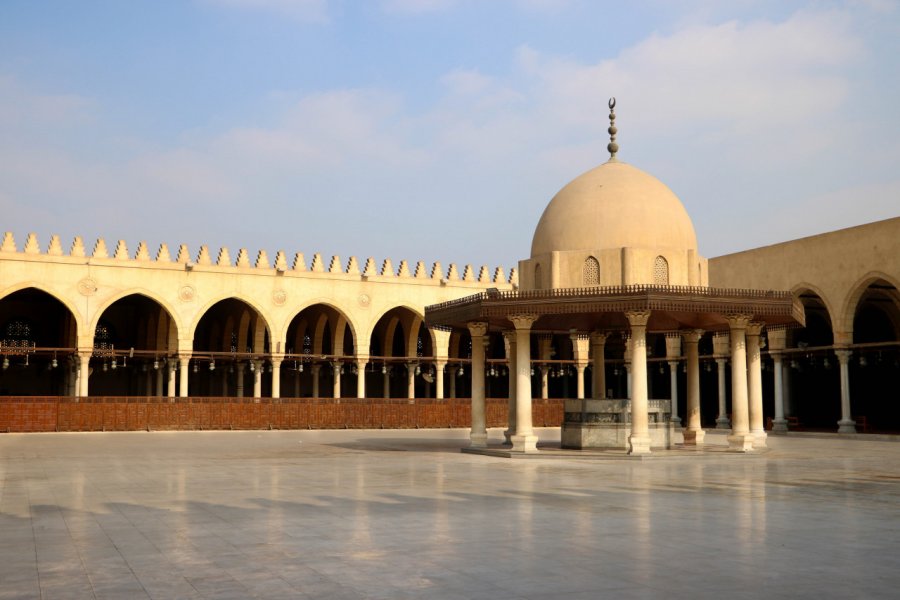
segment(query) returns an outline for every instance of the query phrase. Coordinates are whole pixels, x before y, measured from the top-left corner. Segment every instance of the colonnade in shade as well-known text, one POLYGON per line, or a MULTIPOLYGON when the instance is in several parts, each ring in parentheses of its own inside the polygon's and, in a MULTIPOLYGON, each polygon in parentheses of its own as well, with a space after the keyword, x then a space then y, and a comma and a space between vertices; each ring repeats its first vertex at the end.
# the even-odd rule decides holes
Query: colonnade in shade
MULTIPOLYGON (((719 422, 730 421, 725 413, 724 372, 727 360, 731 365, 731 431, 727 438, 730 449, 742 452, 766 446, 767 433, 764 429, 760 343, 763 323, 754 322, 751 315, 730 315, 726 317, 729 329, 727 334, 717 334, 714 340, 719 368, 719 422)), ((510 358, 510 391, 509 420, 505 437, 514 452, 535 452, 537 439, 532 426, 531 354, 530 329, 538 316, 525 314, 509 317, 515 329, 505 334, 510 358)), ((628 442, 628 454, 641 455, 650 453, 648 377, 646 339, 650 311, 625 312, 629 325, 626 356, 630 372, 631 430, 628 442)), ((699 342, 704 332, 699 328, 666 334, 667 361, 674 368, 681 360, 685 361, 687 377, 686 411, 683 431, 685 445, 702 445, 705 435, 701 423, 699 342)), ((470 445, 475 448, 488 446, 485 423, 484 348, 489 324, 475 321, 467 326, 472 338, 472 425, 470 445)), ((585 370, 592 359, 595 397, 605 398, 605 351, 606 333, 599 332, 591 334, 571 333, 579 399, 585 399, 585 370)), ((672 369, 672 418, 677 422, 677 367, 672 369)), ((776 380, 776 424, 784 422, 783 396, 776 380)), ((784 340, 783 330, 775 330, 773 341, 784 340)), ((775 350, 776 365, 779 356, 775 350)))

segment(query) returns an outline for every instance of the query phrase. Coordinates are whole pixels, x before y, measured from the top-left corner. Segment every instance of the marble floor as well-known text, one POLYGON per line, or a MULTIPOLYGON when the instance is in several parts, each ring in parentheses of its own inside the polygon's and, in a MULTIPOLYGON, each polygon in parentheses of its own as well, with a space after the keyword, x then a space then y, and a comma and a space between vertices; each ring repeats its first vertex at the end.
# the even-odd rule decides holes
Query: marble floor
MULTIPOLYGON (((648 460, 555 457, 513 460, 459 453, 468 433, 461 430, 319 431, 0 434, 0 598, 458 598, 462 599, 731 598, 896 598, 900 593, 900 446, 899 442, 800 437, 770 438, 770 451, 748 456, 717 452, 661 451, 648 460)), ((706 437, 712 448, 725 446, 724 435, 712 433, 706 437)), ((546 441, 559 440, 559 430, 541 430, 546 441)))

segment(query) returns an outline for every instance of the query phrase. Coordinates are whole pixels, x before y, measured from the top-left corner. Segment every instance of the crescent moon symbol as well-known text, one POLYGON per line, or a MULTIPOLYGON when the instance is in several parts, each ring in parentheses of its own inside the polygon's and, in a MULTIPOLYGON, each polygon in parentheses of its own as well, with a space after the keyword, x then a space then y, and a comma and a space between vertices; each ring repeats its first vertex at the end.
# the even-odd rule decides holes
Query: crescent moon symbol
POLYGON ((610 109, 614 109, 616 105, 616 99, 617 98, 614 97, 610 98, 608 105, 610 109))

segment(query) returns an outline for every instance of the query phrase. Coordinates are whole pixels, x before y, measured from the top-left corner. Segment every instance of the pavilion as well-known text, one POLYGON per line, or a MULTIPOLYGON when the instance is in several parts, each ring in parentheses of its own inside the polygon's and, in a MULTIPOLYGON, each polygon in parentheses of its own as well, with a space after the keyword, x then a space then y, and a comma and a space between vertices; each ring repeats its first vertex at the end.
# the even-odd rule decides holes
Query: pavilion
POLYGON ((685 444, 702 444, 704 433, 701 427, 698 343, 704 332, 727 332, 730 343, 732 406, 730 449, 743 452, 765 445, 762 400, 760 337, 765 327, 776 330, 805 323, 803 305, 788 291, 709 288, 707 262, 699 256, 693 225, 678 197, 656 178, 616 159, 615 98, 610 101, 610 160, 567 184, 548 204, 534 234, 531 257, 519 263, 520 289, 508 291, 492 290, 426 307, 425 320, 430 327, 469 331, 472 339, 472 448, 486 448, 484 369, 485 359, 483 340, 488 332, 501 331, 509 347, 510 404, 507 437, 513 452, 536 452, 537 439, 532 428, 532 334, 570 333, 577 372, 577 398, 566 401, 562 438, 564 447, 626 447, 630 455, 642 455, 672 444, 673 407, 669 401, 648 398, 647 334, 663 334, 668 355, 678 358, 684 342, 687 374, 687 419, 684 431, 685 444), (604 346, 608 337, 618 334, 626 341, 626 359, 630 373, 629 399, 606 398, 604 346), (585 398, 585 369, 592 363, 592 398, 585 398))

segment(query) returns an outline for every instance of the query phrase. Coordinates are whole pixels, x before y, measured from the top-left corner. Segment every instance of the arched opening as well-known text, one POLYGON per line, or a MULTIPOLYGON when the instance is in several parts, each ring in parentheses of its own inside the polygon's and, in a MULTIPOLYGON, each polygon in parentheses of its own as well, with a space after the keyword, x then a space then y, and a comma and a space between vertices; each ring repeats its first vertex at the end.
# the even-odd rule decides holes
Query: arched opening
POLYGON ((90 396, 164 396, 168 394, 168 379, 165 375, 164 365, 173 360, 177 349, 178 334, 176 325, 170 314, 155 300, 140 294, 131 294, 115 301, 102 312, 95 326, 89 390, 90 396))
POLYGON ((868 285, 859 297, 853 320, 854 359, 851 363, 851 414, 858 422, 858 429, 867 431, 900 432, 900 344, 900 296, 896 287, 883 279, 877 279, 868 285))
POLYGON ((75 395, 77 364, 75 353, 77 342, 76 322, 71 312, 63 303, 51 295, 35 288, 27 288, 8 295, 0 299, 0 395, 30 396, 75 395))
MULTIPOLYGON (((292 319, 287 330, 285 357, 281 372, 282 396, 305 397, 332 397, 339 393, 341 397, 355 397, 357 383, 356 344, 354 331, 345 314, 330 305, 318 304, 305 308, 292 319), (336 381, 340 384, 338 389, 336 381)), ((366 373, 367 389, 371 365, 366 373)))
POLYGON ((431 331, 425 327, 422 316, 407 307, 395 307, 384 314, 378 321, 373 329, 370 344, 370 362, 376 374, 372 389, 372 396, 380 395, 384 397, 435 397, 434 378, 434 339, 431 331))
POLYGON ((235 298, 228 298, 213 304, 198 321, 193 338, 193 350, 189 374, 189 392, 193 396, 252 397, 265 397, 271 395, 271 377, 266 376, 273 371, 271 364, 267 359, 270 352, 270 336, 269 327, 264 318, 250 304, 235 298))
POLYGON ((831 316, 822 298, 809 288, 796 292, 805 310, 806 327, 788 331, 788 352, 784 359, 788 369, 787 393, 785 397, 785 415, 796 417, 804 428, 833 430, 837 421, 841 419, 840 406, 840 372, 831 347, 834 342, 831 316))

